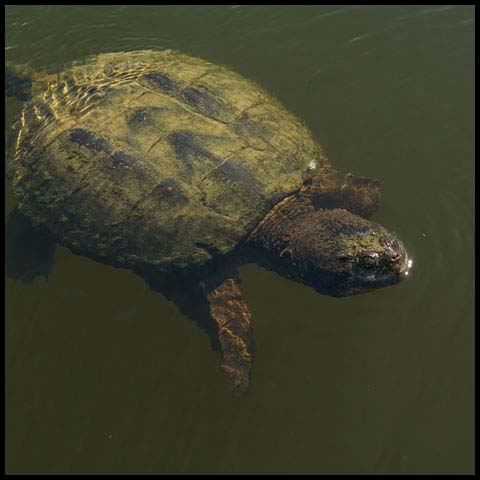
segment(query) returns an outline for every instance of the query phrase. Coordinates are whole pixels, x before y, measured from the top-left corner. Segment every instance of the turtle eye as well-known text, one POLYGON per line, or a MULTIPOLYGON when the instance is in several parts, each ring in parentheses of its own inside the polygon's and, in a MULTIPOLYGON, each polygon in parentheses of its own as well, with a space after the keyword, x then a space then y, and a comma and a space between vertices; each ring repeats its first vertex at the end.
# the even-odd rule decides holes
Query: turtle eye
POLYGON ((362 261, 363 266, 365 269, 369 269, 373 268, 376 264, 376 263, 373 257, 369 256, 365 256, 362 261))

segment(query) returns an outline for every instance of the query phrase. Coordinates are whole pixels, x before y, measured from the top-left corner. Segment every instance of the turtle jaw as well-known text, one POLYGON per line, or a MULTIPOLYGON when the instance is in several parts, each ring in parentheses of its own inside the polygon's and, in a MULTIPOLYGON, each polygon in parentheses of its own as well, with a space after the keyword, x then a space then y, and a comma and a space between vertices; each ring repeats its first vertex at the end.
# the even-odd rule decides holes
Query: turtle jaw
POLYGON ((400 240, 396 239, 396 246, 395 250, 387 251, 384 255, 382 262, 384 266, 383 271, 374 278, 368 281, 363 282, 361 281, 354 289, 353 294, 361 293, 380 288, 395 285, 407 278, 413 265, 413 261, 409 256, 403 244, 400 240))
POLYGON ((399 280, 403 279, 408 276, 411 268, 413 264, 413 260, 409 256, 403 244, 400 240, 396 239, 396 244, 397 248, 394 250, 390 249, 385 253, 385 257, 386 271, 391 275, 397 276, 399 280))
MULTIPOLYGON (((376 253, 371 252, 371 256, 375 259, 376 266, 366 270, 362 267, 362 262, 353 261, 353 263, 347 262, 344 274, 331 272, 327 273, 328 281, 313 282, 316 290, 331 296, 340 297, 355 295, 390 286, 396 285, 408 276, 413 263, 401 241, 385 232, 385 236, 381 238, 381 246, 376 253)), ((316 278, 322 278, 321 274, 316 278)))

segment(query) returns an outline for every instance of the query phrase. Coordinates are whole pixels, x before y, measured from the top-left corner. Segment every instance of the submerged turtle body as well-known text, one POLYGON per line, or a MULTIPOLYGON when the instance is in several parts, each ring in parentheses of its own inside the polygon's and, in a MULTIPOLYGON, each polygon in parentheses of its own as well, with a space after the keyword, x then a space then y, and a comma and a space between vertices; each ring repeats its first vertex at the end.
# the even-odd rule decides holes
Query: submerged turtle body
POLYGON ((380 203, 378 181, 334 171, 307 128, 258 86, 227 69, 199 59, 172 52, 142 51, 99 55, 86 62, 74 64, 57 75, 37 74, 32 76, 6 68, 6 93, 27 101, 15 129, 16 139, 14 153, 6 165, 19 203, 6 222, 9 235, 6 269, 14 278, 28 279, 47 274, 52 264, 53 243, 57 242, 77 253, 111 265, 129 268, 144 278, 153 290, 162 292, 211 335, 212 342, 222 353, 221 368, 232 378, 235 393, 247 393, 254 353, 251 315, 241 293, 237 266, 251 261, 330 296, 345 296, 395 284, 407 275, 411 262, 400 240, 369 219, 380 203))
POLYGON ((257 85, 221 66, 174 52, 138 51, 99 55, 84 63, 74 64, 56 76, 37 75, 32 98, 25 106, 19 123, 15 153, 8 165, 15 194, 20 198, 19 209, 36 225, 44 226, 61 243, 75 252, 120 266, 152 265, 161 270, 203 265, 217 255, 223 255, 235 248, 275 204, 302 186, 317 168, 327 165, 327 160, 306 127, 257 85))

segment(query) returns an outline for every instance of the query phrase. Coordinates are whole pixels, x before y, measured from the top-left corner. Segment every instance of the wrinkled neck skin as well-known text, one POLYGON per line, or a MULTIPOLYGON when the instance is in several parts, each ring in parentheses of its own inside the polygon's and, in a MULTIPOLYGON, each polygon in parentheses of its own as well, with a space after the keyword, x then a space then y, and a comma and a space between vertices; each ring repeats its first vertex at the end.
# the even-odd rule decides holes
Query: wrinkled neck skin
POLYGON ((324 294, 332 296, 344 296, 354 294, 397 283, 403 276, 407 263, 407 256, 402 244, 379 225, 342 209, 315 209, 310 201, 299 195, 293 195, 286 198, 274 207, 253 231, 250 237, 250 243, 256 247, 258 254, 255 262, 268 269, 273 270, 283 276, 305 284, 324 294))
POLYGON ((267 215, 252 233, 251 238, 256 247, 260 247, 255 261, 265 268, 275 271, 285 277, 311 286, 325 294, 330 294, 329 287, 332 283, 332 278, 335 274, 328 271, 328 261, 330 256, 334 254, 335 247, 331 245, 331 232, 323 230, 312 232, 312 225, 321 223, 324 210, 317 215, 312 205, 307 202, 299 201, 296 196, 290 196, 275 206, 267 215), (313 274, 310 264, 309 254, 312 249, 316 250, 316 257, 318 264, 325 264, 324 274, 320 271, 315 271, 316 281, 310 278, 313 274))

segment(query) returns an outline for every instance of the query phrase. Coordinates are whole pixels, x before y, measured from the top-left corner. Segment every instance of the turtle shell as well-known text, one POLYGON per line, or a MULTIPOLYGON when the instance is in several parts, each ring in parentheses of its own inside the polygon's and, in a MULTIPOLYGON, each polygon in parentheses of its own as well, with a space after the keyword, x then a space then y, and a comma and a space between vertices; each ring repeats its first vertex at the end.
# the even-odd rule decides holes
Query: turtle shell
POLYGON ((18 208, 37 225, 43 226, 62 244, 76 253, 125 267, 147 264, 163 269, 200 265, 235 248, 277 202, 300 187, 327 160, 307 128, 261 88, 226 68, 203 60, 170 51, 136 51, 97 55, 85 62, 73 64, 57 75, 38 75, 32 100, 25 105, 18 123, 15 150, 7 169, 12 178, 14 194, 20 199, 18 208))

